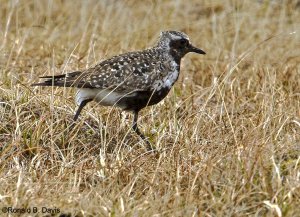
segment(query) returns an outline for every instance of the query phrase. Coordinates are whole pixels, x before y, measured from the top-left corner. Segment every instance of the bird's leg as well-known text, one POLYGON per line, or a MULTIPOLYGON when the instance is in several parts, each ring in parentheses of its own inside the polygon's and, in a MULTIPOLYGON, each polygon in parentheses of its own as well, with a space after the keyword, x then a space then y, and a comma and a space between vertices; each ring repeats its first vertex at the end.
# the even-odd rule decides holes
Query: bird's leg
POLYGON ((80 104, 77 110, 73 119, 75 122, 77 120, 79 116, 81 111, 86 104, 91 101, 93 100, 91 99, 85 99, 87 100, 83 100, 80 104))
POLYGON ((141 133, 137 125, 138 116, 138 112, 140 111, 134 111, 134 116, 132 128, 139 136, 141 138, 144 140, 147 146, 147 150, 151 151, 153 150, 153 146, 152 148, 150 141, 149 143, 148 139, 144 136, 145 135, 141 133))

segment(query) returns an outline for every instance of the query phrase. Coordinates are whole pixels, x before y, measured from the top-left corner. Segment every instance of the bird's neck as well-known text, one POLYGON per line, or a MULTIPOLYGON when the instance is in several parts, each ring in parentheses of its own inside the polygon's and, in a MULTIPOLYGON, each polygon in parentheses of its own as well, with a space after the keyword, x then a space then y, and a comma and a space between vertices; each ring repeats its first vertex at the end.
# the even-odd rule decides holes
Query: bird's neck
POLYGON ((174 61, 179 67, 180 65, 180 63, 183 56, 176 52, 172 50, 169 50, 167 54, 169 59, 172 61, 174 61))
POLYGON ((173 61, 178 65, 180 65, 181 60, 183 56, 179 53, 174 51, 174 50, 167 49, 164 47, 158 46, 153 49, 159 50, 157 51, 160 53, 161 53, 163 59, 167 60, 168 61, 173 61))
POLYGON ((171 59, 173 59, 176 63, 176 64, 180 65, 181 60, 183 56, 175 52, 170 51, 169 56, 170 54, 171 59))

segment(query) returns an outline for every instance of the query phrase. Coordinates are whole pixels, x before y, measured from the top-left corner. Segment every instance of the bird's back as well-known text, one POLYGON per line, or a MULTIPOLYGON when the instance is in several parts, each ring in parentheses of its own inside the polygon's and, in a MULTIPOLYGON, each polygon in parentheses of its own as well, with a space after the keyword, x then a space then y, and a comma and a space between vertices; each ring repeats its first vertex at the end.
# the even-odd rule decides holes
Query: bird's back
POLYGON ((73 72, 62 75, 54 76, 46 76, 47 80, 41 83, 35 84, 38 86, 58 86, 75 87, 80 88, 76 95, 76 100, 78 104, 87 99, 93 99, 101 104, 110 106, 115 105, 127 110, 140 109, 146 106, 155 104, 162 100, 167 94, 177 79, 179 74, 179 63, 170 58, 159 48, 154 48, 135 52, 131 52, 115 56, 109 59, 103 61, 93 67, 81 72, 73 72))
POLYGON ((178 78, 179 70, 179 65, 165 55, 158 49, 149 49, 144 51, 132 52, 116 56, 101 62, 94 67, 87 70, 81 75, 89 86, 93 86, 93 90, 79 89, 76 99, 78 104, 84 99, 91 98, 103 105, 115 105, 125 110, 140 110, 146 106, 155 104, 162 100, 168 93, 172 86, 178 78))

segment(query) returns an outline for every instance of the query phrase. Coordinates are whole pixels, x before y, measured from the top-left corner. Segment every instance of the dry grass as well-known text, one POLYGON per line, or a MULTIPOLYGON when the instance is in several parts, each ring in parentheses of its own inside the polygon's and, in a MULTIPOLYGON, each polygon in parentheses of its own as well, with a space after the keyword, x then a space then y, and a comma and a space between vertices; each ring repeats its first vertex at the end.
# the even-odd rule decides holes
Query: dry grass
POLYGON ((60 208, 60 214, 87 216, 244 216, 248 215, 267 216, 300 216, 300 43, 300 3, 296 1, 231 1, 180 1, 95 1, 0 0, 0 45, 0 201, 1 207, 28 208, 37 207, 60 208), (33 88, 29 85, 37 80, 38 76, 62 73, 90 67, 99 61, 115 54, 141 49, 154 45, 160 31, 167 29, 181 30, 188 33, 193 43, 207 52, 206 56, 190 54, 184 58, 180 78, 170 95, 159 105, 143 110, 140 122, 141 128, 160 151, 160 155, 146 153, 139 138, 130 129, 132 116, 114 108, 105 108, 92 103, 84 109, 80 120, 72 128, 72 119, 76 106, 74 102, 74 90, 55 88, 33 88))

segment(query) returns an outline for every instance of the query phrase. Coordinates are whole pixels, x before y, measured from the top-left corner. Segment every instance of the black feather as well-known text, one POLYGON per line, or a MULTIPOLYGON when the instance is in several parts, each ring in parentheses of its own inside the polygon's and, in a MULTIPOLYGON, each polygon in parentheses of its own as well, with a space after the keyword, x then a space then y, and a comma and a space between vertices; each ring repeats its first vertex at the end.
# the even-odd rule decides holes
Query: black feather
POLYGON ((90 86, 87 84, 85 84, 79 80, 78 82, 77 80, 78 76, 83 72, 77 71, 69 73, 60 75, 45 76, 39 77, 43 79, 48 79, 43 82, 37 83, 32 84, 31 86, 50 86, 67 87, 81 87, 90 86))

